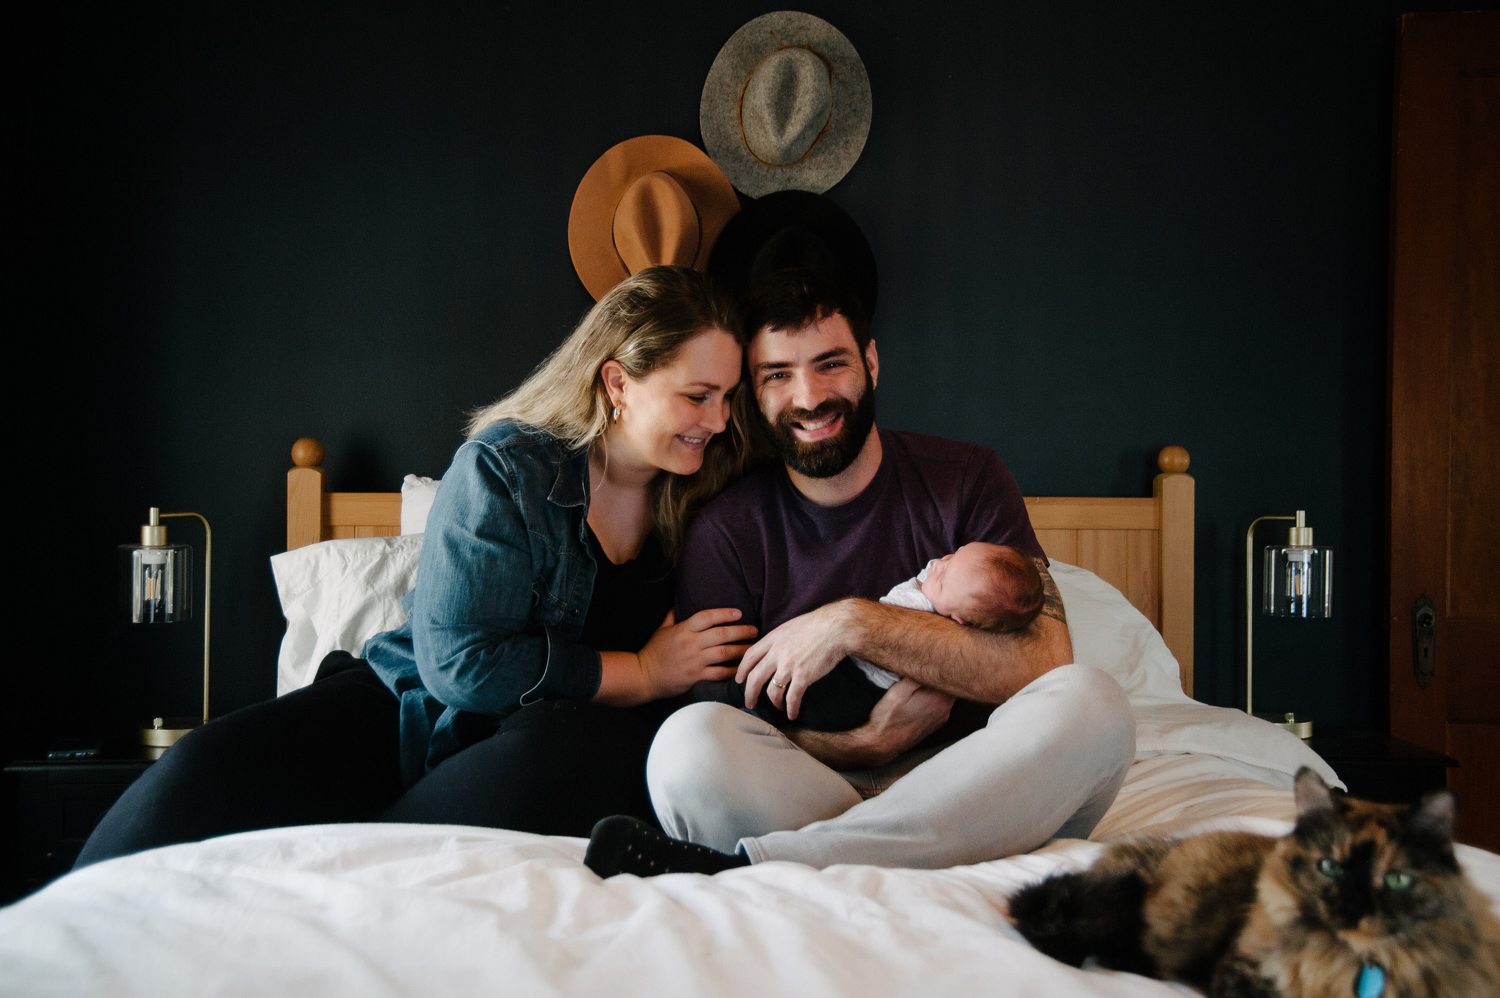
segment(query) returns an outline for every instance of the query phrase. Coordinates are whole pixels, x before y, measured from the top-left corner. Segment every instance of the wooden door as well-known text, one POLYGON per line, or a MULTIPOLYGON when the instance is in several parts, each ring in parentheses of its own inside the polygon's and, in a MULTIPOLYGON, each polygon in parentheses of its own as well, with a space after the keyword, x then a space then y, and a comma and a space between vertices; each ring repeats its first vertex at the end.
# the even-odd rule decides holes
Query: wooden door
POLYGON ((1459 797, 1458 840, 1500 851, 1500 459, 1500 12, 1405 14, 1400 24, 1393 171, 1390 357, 1389 500, 1391 734, 1456 757, 1461 767, 1450 771, 1449 785, 1459 797), (1431 603, 1435 655, 1424 677, 1414 667, 1423 656, 1413 639, 1413 609, 1424 595, 1431 603))

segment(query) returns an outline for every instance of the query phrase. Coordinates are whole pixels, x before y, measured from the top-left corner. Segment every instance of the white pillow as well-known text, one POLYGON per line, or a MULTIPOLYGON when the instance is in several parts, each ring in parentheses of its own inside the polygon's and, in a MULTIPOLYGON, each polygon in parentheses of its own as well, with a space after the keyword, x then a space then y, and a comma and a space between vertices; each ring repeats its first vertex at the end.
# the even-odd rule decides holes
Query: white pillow
POLYGON ((434 499, 441 481, 410 474, 403 479, 401 491, 400 534, 405 535, 420 534, 425 532, 425 525, 434 499))
POLYGON ((1137 758, 1194 752, 1235 760, 1270 772, 1266 775, 1287 790, 1299 766, 1308 765, 1333 786, 1344 787, 1331 767, 1292 733, 1238 710, 1209 706, 1190 699, 1181 689, 1179 665, 1155 627, 1117 589, 1085 569, 1052 560, 1049 568, 1065 606, 1075 662, 1091 665, 1112 676, 1127 694, 1137 721, 1137 758))
POLYGON ((1176 698, 1187 702, 1181 686, 1179 665, 1156 629, 1116 588, 1086 569, 1052 560, 1049 571, 1057 585, 1064 604, 1076 661, 1091 665, 1112 675, 1132 700, 1139 698, 1176 698))
POLYGON ((342 650, 359 656, 369 638, 400 626, 407 620, 400 601, 414 586, 423 535, 332 540, 275 555, 270 560, 287 626, 278 658, 277 693, 278 697, 311 683, 322 660, 331 651, 342 650))

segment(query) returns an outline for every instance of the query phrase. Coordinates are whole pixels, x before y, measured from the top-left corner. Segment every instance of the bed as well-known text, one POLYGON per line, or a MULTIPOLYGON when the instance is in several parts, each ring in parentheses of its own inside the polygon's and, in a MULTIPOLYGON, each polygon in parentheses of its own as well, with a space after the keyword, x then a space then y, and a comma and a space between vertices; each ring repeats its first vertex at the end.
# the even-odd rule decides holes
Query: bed
MULTIPOLYGON (((851 995, 1168 995, 1185 990, 1132 975, 1070 969, 1034 952, 1004 920, 1006 897, 1050 872, 1086 867, 1108 837, 1144 827, 1175 835, 1229 827, 1276 835, 1290 829, 1292 773, 1306 763, 1336 782, 1336 775, 1294 736, 1261 721, 1191 700, 1193 487, 1186 451, 1168 447, 1151 497, 1120 499, 1039 498, 1026 500, 1069 612, 1077 659, 1107 670, 1125 688, 1137 717, 1137 759, 1116 802, 1088 841, 1055 841, 1028 855, 939 871, 767 863, 718 875, 599 879, 580 864, 585 841, 458 826, 347 824, 265 830, 161 849, 84 868, 0 912, 0 991, 31 994, 362 995, 851 995)), ((345 593, 356 574, 375 590, 399 589, 405 575, 335 571, 325 554, 354 544, 411 555, 421 535, 402 535, 402 495, 326 492, 321 445, 303 440, 288 478, 288 550, 277 570, 284 601, 334 577, 345 593), (311 563, 305 578, 285 567, 311 563)), ((1459 859, 1492 902, 1500 901, 1500 856, 1460 845, 1459 859)), ((288 641, 304 625, 289 612, 288 641)))

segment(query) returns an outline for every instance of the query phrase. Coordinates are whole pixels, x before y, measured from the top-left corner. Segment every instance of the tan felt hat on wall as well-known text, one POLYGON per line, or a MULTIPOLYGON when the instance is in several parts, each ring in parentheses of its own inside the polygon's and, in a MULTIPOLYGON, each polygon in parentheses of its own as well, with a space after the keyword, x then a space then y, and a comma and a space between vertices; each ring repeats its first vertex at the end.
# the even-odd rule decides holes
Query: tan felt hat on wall
POLYGON ((759 16, 739 28, 723 47, 709 70, 700 102, 700 125, 705 147, 737 189, 754 198, 785 189, 824 193, 846 175, 864 148, 872 115, 869 77, 855 48, 843 34, 822 18, 798 11, 779 11, 759 16))
POLYGON ((568 227, 569 253, 584 285, 596 300, 630 275, 653 265, 680 265, 703 271, 714 243, 726 223, 739 209, 739 201, 728 179, 704 152, 684 139, 651 134, 626 140, 606 151, 587 171, 574 196, 568 227))

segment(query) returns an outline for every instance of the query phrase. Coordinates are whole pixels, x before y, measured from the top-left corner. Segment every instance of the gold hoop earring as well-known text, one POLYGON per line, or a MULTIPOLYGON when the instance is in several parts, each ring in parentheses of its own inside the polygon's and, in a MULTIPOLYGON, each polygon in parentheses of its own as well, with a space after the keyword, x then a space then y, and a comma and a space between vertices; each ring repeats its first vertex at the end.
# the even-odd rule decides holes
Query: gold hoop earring
POLYGON ((621 411, 619 407, 615 405, 612 412, 612 420, 614 423, 618 423, 621 411))

